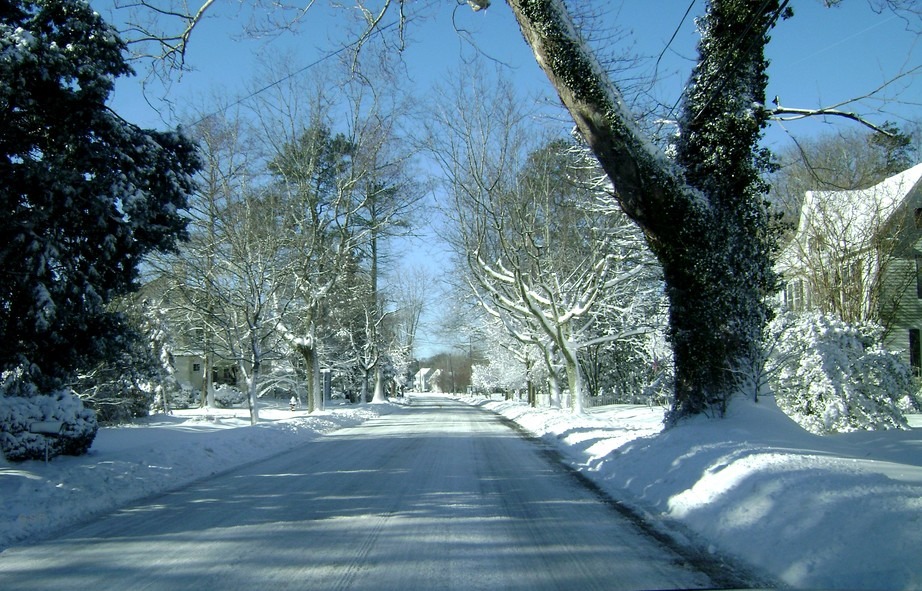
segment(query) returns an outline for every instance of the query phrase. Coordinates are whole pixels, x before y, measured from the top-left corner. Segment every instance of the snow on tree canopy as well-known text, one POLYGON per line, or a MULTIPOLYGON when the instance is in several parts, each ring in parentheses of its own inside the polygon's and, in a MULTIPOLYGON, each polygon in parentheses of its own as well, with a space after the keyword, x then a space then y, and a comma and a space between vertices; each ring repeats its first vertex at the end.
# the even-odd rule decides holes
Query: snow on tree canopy
POLYGON ((80 0, 13 0, 5 4, 0 23, 0 176, 5 181, 0 188, 0 232, 6 239, 0 250, 0 266, 8 277, 0 291, 0 371, 27 367, 24 377, 51 387, 116 346, 121 328, 119 318, 105 311, 109 300, 133 289, 139 262, 151 250, 170 250, 185 231, 185 221, 178 215, 194 188, 192 175, 199 167, 194 145, 178 133, 143 130, 122 120, 105 106, 116 77, 132 73, 124 58, 125 46, 115 31, 80 0))

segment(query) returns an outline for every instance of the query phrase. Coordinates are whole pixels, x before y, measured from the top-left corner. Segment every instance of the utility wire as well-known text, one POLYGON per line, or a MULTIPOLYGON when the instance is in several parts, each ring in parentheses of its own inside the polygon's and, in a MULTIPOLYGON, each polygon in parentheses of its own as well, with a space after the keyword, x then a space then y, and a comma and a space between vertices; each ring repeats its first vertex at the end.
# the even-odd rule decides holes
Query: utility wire
POLYGON ((698 0, 692 0, 689 5, 679 24, 678 24, 667 43, 659 55, 655 63, 653 76, 654 82, 658 74, 658 69, 663 58, 666 52, 671 46, 687 19, 697 1, 698 0))
MULTIPOLYGON (((758 16, 767 6, 770 0, 763 0, 761 7, 747 24, 745 31, 738 35, 731 47, 731 50, 727 52, 723 61, 718 67, 716 75, 711 78, 720 81, 719 85, 712 91, 705 90, 708 98, 704 105, 695 116, 693 120, 698 118, 720 92, 726 84, 726 77, 719 74, 726 69, 732 59, 735 52, 741 45, 758 20, 758 16)), ((666 117, 663 118, 657 131, 657 136, 667 121, 672 120, 679 105, 688 92, 688 87, 685 87, 677 98, 666 117)), ((769 30, 777 21, 783 12, 785 7, 789 4, 789 0, 784 0, 772 16, 767 26, 769 30)))
POLYGON ((241 104, 285 82, 324 62, 366 42, 372 37, 377 36, 398 25, 401 21, 394 21, 385 25, 376 27, 372 32, 349 44, 327 53, 297 70, 286 75, 230 103, 202 116, 190 124, 191 128, 211 117, 241 104))

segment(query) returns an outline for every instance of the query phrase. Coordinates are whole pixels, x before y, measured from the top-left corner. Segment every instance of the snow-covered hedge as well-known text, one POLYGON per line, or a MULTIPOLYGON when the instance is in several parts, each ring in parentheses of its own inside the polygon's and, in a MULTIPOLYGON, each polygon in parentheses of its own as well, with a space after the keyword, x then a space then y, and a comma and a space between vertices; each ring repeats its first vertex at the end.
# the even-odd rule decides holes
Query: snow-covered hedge
POLYGON ((779 316, 770 327, 770 342, 773 346, 768 365, 768 379, 780 408, 807 430, 817 434, 907 427, 904 412, 918 412, 920 402, 910 369, 897 354, 884 350, 880 344, 881 331, 879 327, 849 325, 833 317, 817 313, 787 313, 779 316))
MULTIPOLYGON (((8 395, 12 389, 6 380, 0 387, 0 448, 8 460, 15 461, 45 458, 46 436, 30 432, 30 425, 37 422, 56 421, 63 423, 61 437, 47 437, 49 458, 59 455, 81 455, 88 451, 98 431, 98 426, 95 413, 84 407, 82 401, 68 390, 61 390, 49 395, 36 394, 28 396, 8 395)), ((30 389, 16 386, 18 392, 30 389)))
POLYGON ((219 384, 215 386, 214 400, 216 404, 221 407, 228 408, 242 403, 246 401, 246 395, 234 386, 223 384, 219 384))
POLYGON ((182 409, 191 408, 200 402, 201 392, 197 391, 186 385, 182 386, 169 392, 169 404, 171 408, 178 409, 182 409))

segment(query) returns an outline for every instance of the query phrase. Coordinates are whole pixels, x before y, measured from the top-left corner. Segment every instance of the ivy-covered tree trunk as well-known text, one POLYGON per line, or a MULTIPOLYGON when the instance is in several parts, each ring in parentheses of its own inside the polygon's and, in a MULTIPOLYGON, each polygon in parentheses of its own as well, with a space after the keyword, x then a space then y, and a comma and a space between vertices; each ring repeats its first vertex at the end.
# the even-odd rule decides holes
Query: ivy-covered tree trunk
POLYGON ((767 31, 779 15, 779 2, 767 2, 763 8, 742 0, 713 2, 701 25, 700 60, 687 89, 677 145, 677 159, 689 188, 708 197, 710 213, 689 226, 691 243, 702 245, 698 249, 679 244, 663 245, 661 260, 671 263, 666 270, 673 345, 686 362, 676 367, 677 391, 691 391, 676 402, 678 415, 700 412, 715 407, 723 413, 728 396, 741 388, 754 389, 752 365, 759 362, 762 330, 771 316, 765 296, 773 290, 776 280, 772 268, 775 241, 772 237, 770 212, 764 197, 768 189, 760 177, 769 165, 769 155, 757 145, 768 115, 764 106, 767 62, 763 49, 768 40, 767 31))
POLYGON ((723 414, 730 396, 746 387, 758 358, 762 328, 770 316, 764 298, 776 286, 771 261, 774 244, 770 212, 762 197, 766 188, 758 175, 769 159, 756 145, 767 116, 764 107, 767 33, 787 4, 778 1, 712 0, 701 23, 700 56, 682 104, 676 160, 666 159, 641 132, 622 100, 618 86, 608 79, 573 26, 562 0, 508 0, 526 39, 580 131, 614 185, 621 208, 638 224, 663 267, 670 307, 669 333, 674 349, 676 384, 672 419, 699 413, 723 414))

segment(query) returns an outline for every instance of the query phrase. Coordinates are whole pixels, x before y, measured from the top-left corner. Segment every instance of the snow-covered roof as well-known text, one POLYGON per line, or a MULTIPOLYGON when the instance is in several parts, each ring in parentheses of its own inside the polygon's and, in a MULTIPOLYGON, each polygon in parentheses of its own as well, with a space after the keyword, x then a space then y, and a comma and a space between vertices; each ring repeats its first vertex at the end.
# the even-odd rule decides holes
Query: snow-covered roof
POLYGON ((922 179, 922 162, 867 189, 840 191, 810 191, 806 192, 797 233, 803 232, 808 226, 811 219, 818 217, 829 229, 832 235, 837 235, 853 244, 859 242, 861 238, 868 235, 868 229, 884 225, 895 214, 922 179), (840 227, 836 228, 828 227, 832 224, 840 227))

